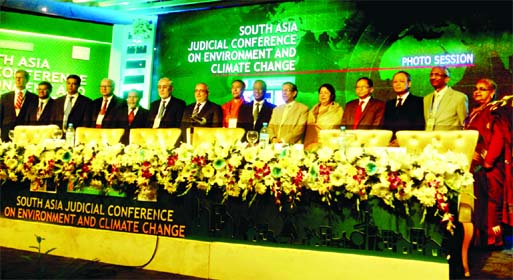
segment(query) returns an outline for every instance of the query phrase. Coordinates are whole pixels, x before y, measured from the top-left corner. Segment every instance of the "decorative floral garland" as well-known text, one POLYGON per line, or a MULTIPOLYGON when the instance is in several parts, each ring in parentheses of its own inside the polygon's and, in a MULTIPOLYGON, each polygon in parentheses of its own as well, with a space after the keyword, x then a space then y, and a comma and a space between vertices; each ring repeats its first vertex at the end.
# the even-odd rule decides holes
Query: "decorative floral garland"
POLYGON ((182 195, 194 187, 207 193, 213 188, 221 189, 225 202, 228 197, 238 198, 251 204, 257 196, 271 194, 280 210, 284 202, 292 207, 301 201, 301 195, 306 190, 315 191, 326 204, 343 199, 352 199, 358 208, 359 202, 375 196, 397 212, 395 205, 402 204, 408 215, 408 202, 418 201, 424 209, 425 214, 429 208, 436 208, 436 213, 451 233, 454 228, 454 218, 449 209, 449 201, 454 200, 464 187, 472 184, 474 177, 465 169, 467 158, 463 155, 450 152, 443 154, 437 152, 435 147, 429 145, 421 154, 391 153, 373 154, 363 149, 353 149, 333 150, 326 147, 313 152, 306 152, 293 146, 284 148, 249 146, 244 142, 228 146, 214 145, 206 143, 197 147, 185 144, 173 149, 167 149, 162 147, 144 148, 134 145, 122 145, 106 146, 93 143, 71 147, 51 142, 43 144, 20 146, 10 143, 1 143, 0 148, 0 181, 30 181, 35 189, 45 181, 58 182, 68 181, 70 188, 94 186, 106 193, 110 191, 125 191, 128 186, 134 186, 137 192, 150 192, 155 185, 171 194, 182 195))

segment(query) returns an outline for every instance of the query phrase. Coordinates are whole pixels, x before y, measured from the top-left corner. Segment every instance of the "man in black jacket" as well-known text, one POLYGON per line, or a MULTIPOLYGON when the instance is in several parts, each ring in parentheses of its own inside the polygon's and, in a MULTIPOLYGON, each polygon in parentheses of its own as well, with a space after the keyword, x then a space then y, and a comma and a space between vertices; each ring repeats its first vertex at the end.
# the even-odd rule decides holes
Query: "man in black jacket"
POLYGON ((93 110, 92 114, 93 118, 93 122, 92 127, 101 128, 118 128, 117 124, 118 122, 117 118, 119 109, 127 106, 125 100, 115 95, 114 96, 115 85, 114 81, 105 77, 101 82, 100 86, 100 90, 102 97, 97 98, 93 102, 93 110))
POLYGON ((265 99, 267 87, 265 82, 262 80, 256 80, 253 85, 253 95, 254 99, 252 102, 243 104, 240 109, 238 118, 237 127, 243 128, 247 131, 251 130, 260 131, 264 123, 269 123, 271 118, 272 112, 276 105, 268 102, 265 99))
POLYGON ((81 79, 78 75, 72 74, 67 77, 66 84, 67 94, 56 99, 53 108, 52 113, 51 122, 65 129, 72 123, 75 128, 80 127, 89 127, 91 124, 92 106, 92 102, 90 98, 79 94, 78 90, 81 83, 81 79))
POLYGON ((184 110, 186 105, 184 101, 173 96, 172 97, 173 87, 173 83, 168 77, 162 77, 158 83, 158 91, 160 99, 151 103, 149 111, 147 126, 151 128, 179 128, 184 110))
POLYGON ((15 126, 20 125, 25 125, 29 124, 31 116, 37 111, 38 98, 35 94, 27 90, 26 88, 29 78, 28 72, 24 70, 17 70, 15 73, 15 83, 16 89, 1 95, 0 100, 1 135, 2 141, 9 141, 9 131, 14 129, 15 126))
POLYGON ((392 86, 394 91, 397 95, 396 98, 387 101, 385 106, 384 121, 384 129, 391 130, 395 133, 392 139, 392 145, 396 147, 395 132, 402 130, 424 130, 425 124, 423 110, 423 98, 411 94, 409 91, 411 83, 411 78, 410 74, 404 71, 400 71, 395 73, 392 80, 392 86))

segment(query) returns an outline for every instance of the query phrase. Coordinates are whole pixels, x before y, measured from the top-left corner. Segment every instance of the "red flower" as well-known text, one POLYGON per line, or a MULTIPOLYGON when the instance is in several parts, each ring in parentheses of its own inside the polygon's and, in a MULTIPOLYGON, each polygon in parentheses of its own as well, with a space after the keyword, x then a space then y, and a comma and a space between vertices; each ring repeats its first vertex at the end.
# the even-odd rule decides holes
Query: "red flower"
POLYGON ((175 165, 177 160, 178 160, 178 155, 176 154, 172 154, 174 155, 170 155, 168 158, 168 163, 167 161, 168 166, 173 166, 175 165))

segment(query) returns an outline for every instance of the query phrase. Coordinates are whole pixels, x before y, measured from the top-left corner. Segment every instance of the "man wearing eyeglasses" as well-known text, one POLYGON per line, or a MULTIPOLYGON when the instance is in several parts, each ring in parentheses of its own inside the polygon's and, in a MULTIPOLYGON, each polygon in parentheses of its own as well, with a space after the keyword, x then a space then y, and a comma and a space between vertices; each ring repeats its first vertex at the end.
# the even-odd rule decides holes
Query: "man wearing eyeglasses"
POLYGON ((426 130, 430 131, 435 130, 459 130, 464 128, 464 121, 468 113, 468 96, 447 86, 450 79, 450 73, 448 68, 440 66, 432 67, 430 74, 430 82, 435 91, 425 96, 423 101, 424 109, 424 115, 426 122, 426 130))
POLYGON ((302 143, 306 126, 308 111, 308 107, 305 105, 294 100, 297 98, 298 91, 297 86, 291 82, 285 82, 282 86, 282 97, 285 103, 273 109, 273 111, 269 125, 269 136, 273 144, 274 143, 295 144, 302 143))
POLYGON ((378 129, 382 127, 384 118, 385 104, 383 101, 373 98, 372 94, 374 90, 373 85, 373 81, 367 77, 360 77, 356 83, 356 94, 358 98, 347 103, 344 109, 342 120, 342 125, 349 129, 378 129))
POLYGON ((121 108, 125 108, 127 105, 125 100, 115 95, 114 96, 115 85, 114 81, 105 77, 101 82, 100 87, 100 92, 102 96, 98 98, 93 101, 93 120, 96 120, 92 127, 101 128, 115 128, 119 126, 116 124, 120 122, 117 120, 118 112, 121 108))
POLYGON ((425 123, 423 111, 423 98, 412 94, 410 91, 411 83, 411 75, 405 71, 398 71, 393 75, 392 82, 392 88, 396 95, 396 97, 387 101, 385 106, 384 123, 383 127, 388 130, 392 130, 394 134, 392 138, 391 145, 396 147, 398 144, 395 135, 396 132, 402 130, 425 130, 425 123))

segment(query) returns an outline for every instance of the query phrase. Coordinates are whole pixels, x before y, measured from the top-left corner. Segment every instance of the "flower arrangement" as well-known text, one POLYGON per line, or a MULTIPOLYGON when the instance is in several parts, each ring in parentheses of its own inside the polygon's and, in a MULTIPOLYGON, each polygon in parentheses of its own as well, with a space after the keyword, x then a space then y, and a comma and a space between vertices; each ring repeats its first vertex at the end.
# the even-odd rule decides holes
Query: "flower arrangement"
POLYGON ((56 182, 67 181, 72 189, 88 186, 98 187, 104 193, 111 191, 125 192, 129 186, 135 187, 135 193, 154 199, 156 188, 161 188, 171 194, 182 195, 195 188, 206 193, 215 188, 223 193, 223 202, 230 198, 236 198, 251 204, 256 197, 270 195, 280 209, 285 205, 292 207, 301 201, 302 194, 307 190, 317 193, 327 205, 342 199, 351 199, 359 208, 359 203, 373 197, 378 198, 391 209, 397 209, 396 205, 403 205, 407 215, 409 202, 418 201, 426 213, 427 209, 434 209, 452 233, 454 218, 449 209, 449 201, 457 196, 464 186, 472 184, 473 177, 465 168, 467 159, 464 155, 451 153, 438 153, 435 147, 429 146, 420 154, 395 153, 391 152, 376 153, 362 148, 332 149, 325 146, 314 152, 307 152, 295 147, 251 146, 240 142, 227 146, 206 143, 196 147, 186 144, 173 149, 167 149, 162 147, 144 148, 134 145, 101 146, 94 143, 72 147, 47 144, 20 146, 9 143, 0 143, 0 182, 26 180, 39 185, 45 180, 56 182))

